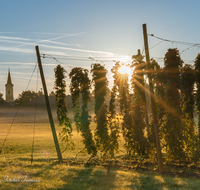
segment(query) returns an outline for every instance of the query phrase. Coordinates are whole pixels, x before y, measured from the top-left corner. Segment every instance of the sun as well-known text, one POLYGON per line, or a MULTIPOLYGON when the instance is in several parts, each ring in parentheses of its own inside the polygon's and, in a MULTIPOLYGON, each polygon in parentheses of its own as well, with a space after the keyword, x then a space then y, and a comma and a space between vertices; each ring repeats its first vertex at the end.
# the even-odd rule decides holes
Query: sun
POLYGON ((130 72, 130 68, 126 66, 121 66, 118 70, 119 73, 122 74, 129 74, 130 72))

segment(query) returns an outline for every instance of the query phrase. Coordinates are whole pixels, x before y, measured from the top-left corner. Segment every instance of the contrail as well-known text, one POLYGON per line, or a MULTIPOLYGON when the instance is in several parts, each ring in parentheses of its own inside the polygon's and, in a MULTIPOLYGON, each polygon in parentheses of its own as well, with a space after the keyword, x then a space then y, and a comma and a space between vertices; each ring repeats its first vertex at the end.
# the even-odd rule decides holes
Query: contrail
MULTIPOLYGON (((0 46, 0 50, 9 51, 19 52, 26 53, 34 53, 36 52, 32 49, 27 49, 19 48, 20 46, 27 45, 32 45, 36 46, 37 45, 49 48, 55 49, 59 49, 73 51, 88 53, 90 56, 90 57, 95 58, 89 54, 89 53, 104 54, 110 56, 115 56, 123 58, 127 57, 127 56, 116 54, 108 52, 101 51, 87 50, 82 49, 79 44, 75 44, 81 48, 81 49, 72 48, 68 47, 54 46, 42 44, 39 43, 44 42, 46 42, 63 45, 70 45, 64 43, 52 41, 53 40, 60 39, 69 36, 75 36, 81 34, 88 33, 86 32, 80 32, 82 33, 69 34, 65 35, 50 39, 44 40, 39 40, 36 42, 26 42, 14 41, 12 40, 17 40, 30 41, 34 39, 21 38, 17 37, 12 37, 0 36, 0 41, 3 41, 13 43, 18 43, 22 44, 16 47, 6 47, 0 46)), ((42 51, 46 54, 52 54, 63 55, 67 55, 63 52, 47 51, 42 51)))
MULTIPOLYGON (((28 49, 12 47, 0 46, 0 50, 5 51, 17 52, 24 53, 35 53, 35 49, 28 49)), ((56 51, 43 51, 43 53, 47 54, 51 54, 63 56, 67 56, 68 54, 62 52, 56 51)), ((2 41, 1 39, 0 41, 2 41)), ((20 41, 19 43, 21 43, 20 41)), ((35 43, 34 45, 36 45, 35 43)))
MULTIPOLYGON (((73 48, 64 47, 54 46, 47 45, 41 44, 39 44, 27 42, 26 45, 35 45, 33 46, 37 45, 49 48, 61 49, 66 50, 75 51, 89 53, 96 53, 101 54, 114 55, 113 53, 100 51, 89 50, 85 50, 73 48)), ((22 51, 26 52, 31 53, 27 51, 29 50, 27 49, 23 49, 20 51, 20 48, 16 47, 17 48, 11 47, 10 46, 10 50, 11 52, 13 48, 13 51, 21 52, 24 52, 22 51)), ((9 51, 9 47, 5 47, 5 49, 2 49, 2 45, 0 48, 0 50, 6 50, 9 51)), ((9 42, 16 43, 25 43, 23 42, 13 41, 9 40, 9 42)), ((7 41, 8 43, 8 40, 1 40, 0 38, 0 41, 7 41)))
POLYGON ((12 37, 4 36, 0 36, 1 39, 7 39, 11 40, 9 39, 14 40, 19 40, 30 41, 30 39, 18 37, 12 37))
MULTIPOLYGON (((50 41, 60 39, 66 37, 75 36, 81 34, 88 33, 86 32, 82 32, 80 33, 68 34, 54 38, 49 39, 45 40, 39 40, 35 42, 37 44, 43 42, 52 42, 50 41)), ((23 44, 22 44, 16 47, 20 47, 27 44, 25 43, 23 44)))

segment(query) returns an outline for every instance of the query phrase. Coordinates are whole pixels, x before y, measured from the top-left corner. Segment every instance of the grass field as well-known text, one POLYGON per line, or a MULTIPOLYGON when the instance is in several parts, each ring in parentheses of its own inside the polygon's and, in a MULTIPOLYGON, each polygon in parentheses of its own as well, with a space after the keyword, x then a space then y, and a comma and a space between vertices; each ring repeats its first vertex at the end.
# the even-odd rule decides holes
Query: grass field
MULTIPOLYGON (((104 189, 102 190, 111 189, 149 189, 153 190, 168 189, 200 189, 200 181, 198 177, 181 178, 175 175, 173 176, 165 174, 161 175, 156 171, 150 171, 130 169, 130 167, 112 168, 110 169, 109 174, 106 167, 99 165, 87 167, 84 164, 89 157, 84 150, 79 154, 76 161, 74 159, 77 153, 83 150, 83 146, 80 135, 74 132, 73 137, 76 146, 76 150, 68 150, 63 153, 64 164, 59 164, 57 160, 57 156, 52 136, 50 125, 46 123, 39 123, 35 125, 34 149, 33 162, 31 165, 31 156, 33 137, 33 124, 29 123, 29 124, 24 123, 22 124, 18 123, 13 125, 5 143, 3 154, 0 154, 0 189, 71 189, 84 189, 104 189), (68 160, 74 161, 74 165, 70 161, 68 160)), ((11 124, 0 124, 0 145, 1 147, 11 124)), ((60 143, 61 150, 64 150, 65 146, 60 143)), ((90 128, 94 129, 96 125, 92 124, 90 128)), ((122 156, 123 152, 122 152, 117 156, 122 156)), ((122 146, 123 142, 121 142, 121 150, 122 146)), ((57 132, 60 130, 57 127, 57 132)))

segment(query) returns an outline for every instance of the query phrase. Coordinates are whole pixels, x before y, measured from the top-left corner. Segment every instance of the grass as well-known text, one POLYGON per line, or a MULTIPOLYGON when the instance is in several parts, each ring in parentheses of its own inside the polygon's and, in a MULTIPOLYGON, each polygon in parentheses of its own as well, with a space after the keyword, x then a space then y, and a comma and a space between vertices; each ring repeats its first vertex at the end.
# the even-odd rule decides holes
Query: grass
MULTIPOLYGON (((161 175, 157 172, 131 169, 127 167, 115 168, 111 168, 109 174, 107 168, 100 166, 85 167, 83 163, 90 157, 84 151, 78 155, 78 159, 79 165, 69 165, 69 161, 63 164, 59 164, 57 160, 57 156, 54 144, 50 126, 49 124, 41 123, 36 124, 35 128, 34 159, 32 165, 30 160, 31 156, 33 133, 33 124, 28 124, 24 123, 22 124, 14 124, 11 129, 5 144, 4 153, 0 155, 0 189, 53 189, 66 189, 75 190, 79 189, 83 190, 88 189, 92 190, 104 189, 102 190, 111 189, 149 189, 153 190, 168 189, 200 189, 200 182, 198 178, 183 178, 175 175, 174 177, 166 174, 161 175), (38 180, 38 182, 29 182, 24 180, 26 175, 28 180, 38 180), (8 182, 8 179, 15 181, 19 180, 19 182, 8 182), (8 176, 6 181, 6 176, 8 176)), ((80 134, 74 132, 73 137, 76 146, 76 150, 68 150, 63 153, 63 157, 65 161, 70 159, 73 160, 78 152, 84 148, 82 143, 80 134)), ((1 146, 11 125, 5 124, 0 124, 0 146, 1 146)), ((60 143, 61 150, 64 150, 65 146, 60 143)), ((90 128, 94 129, 96 125, 92 124, 90 128)))

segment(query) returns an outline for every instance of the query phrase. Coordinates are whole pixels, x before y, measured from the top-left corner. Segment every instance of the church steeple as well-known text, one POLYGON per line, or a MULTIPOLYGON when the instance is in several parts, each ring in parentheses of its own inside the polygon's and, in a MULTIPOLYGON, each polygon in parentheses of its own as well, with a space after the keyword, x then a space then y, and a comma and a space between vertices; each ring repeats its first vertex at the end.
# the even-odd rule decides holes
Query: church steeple
POLYGON ((6 89, 6 101, 9 102, 13 102, 14 99, 13 94, 13 86, 15 85, 12 84, 10 70, 9 68, 8 73, 7 84, 5 84, 5 89, 6 87, 5 91, 6 89))
POLYGON ((11 79, 10 72, 10 68, 8 72, 7 84, 13 85, 11 79))

